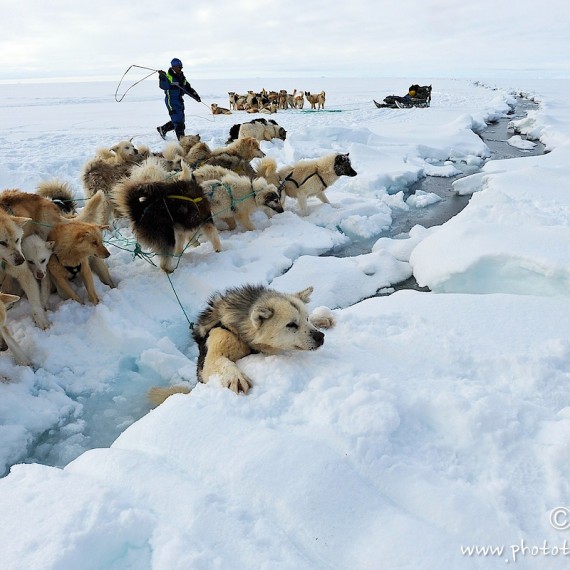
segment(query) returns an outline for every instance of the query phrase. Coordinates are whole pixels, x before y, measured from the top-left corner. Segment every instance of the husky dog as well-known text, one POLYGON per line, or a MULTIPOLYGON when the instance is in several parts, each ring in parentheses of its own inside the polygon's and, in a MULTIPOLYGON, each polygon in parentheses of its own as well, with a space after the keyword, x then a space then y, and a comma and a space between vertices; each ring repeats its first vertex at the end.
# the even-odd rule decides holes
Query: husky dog
MULTIPOLYGON (((86 198, 92 197, 98 190, 102 190, 106 196, 110 193, 112 187, 124 177, 128 177, 133 166, 139 161, 140 157, 139 152, 130 141, 123 141, 108 149, 99 149, 94 157, 84 165, 81 175, 84 191, 86 198)), ((107 214, 106 224, 110 221, 112 214, 111 204, 109 204, 107 214)))
POLYGON ((35 279, 40 285, 40 296, 43 307, 46 308, 51 290, 51 282, 48 274, 48 270, 47 266, 52 255, 55 242, 51 241, 45 241, 39 236, 33 234, 24 238, 22 242, 22 251, 27 264, 35 279))
MULTIPOLYGON (((99 299, 95 290, 90 260, 94 257, 101 259, 109 257, 110 253, 103 244, 102 230, 108 227, 79 221, 69 221, 57 225, 52 229, 48 237, 54 244, 53 254, 48 263, 48 271, 57 290, 62 298, 71 298, 77 302, 82 303, 80 298, 70 285, 69 281, 79 272, 87 291, 89 300, 94 304, 99 304, 99 299)), ((105 266, 106 272, 101 280, 107 284, 112 283, 106 264, 100 264, 98 268, 105 266)))
MULTIPOLYGON (((270 355, 292 350, 310 351, 318 349, 324 342, 324 334, 316 328, 329 328, 334 326, 334 318, 324 316, 316 317, 314 321, 308 314, 306 305, 314 288, 310 287, 297 293, 287 294, 259 285, 246 285, 215 294, 209 299, 207 307, 202 311, 193 327, 192 335, 199 348, 197 372, 198 380, 205 383, 214 375, 219 375, 222 384, 236 393, 249 391, 253 383, 239 368, 235 362, 252 353, 260 353, 270 355)), ((188 388, 175 386, 167 388, 154 388, 149 391, 149 399, 155 404, 160 404, 171 394, 189 392, 188 388)))
MULTIPOLYGON (((34 233, 22 239, 21 249, 25 259, 28 268, 39 285, 41 304, 43 308, 47 308, 48 299, 51 292, 51 283, 48 273, 47 266, 53 251, 54 242, 44 240, 39 236, 34 233)), ((22 273, 22 266, 18 267, 7 266, 5 270, 5 275, 1 285, 3 292, 21 296, 24 292, 18 279, 22 273)))
POLYGON ((212 103, 210 107, 211 107, 212 114, 217 115, 221 114, 225 114, 227 115, 232 114, 231 110, 223 107, 218 106, 216 103, 212 103))
POLYGON ((257 208, 262 209, 269 217, 276 213, 282 213, 283 210, 277 188, 262 178, 251 179, 245 176, 240 176, 233 173, 225 174, 220 180, 210 180, 202 183, 202 188, 211 205, 211 210, 214 221, 221 220, 225 222, 230 230, 234 230, 236 226, 236 219, 248 232, 256 229, 250 219, 251 213, 257 208))
POLYGON ((263 158, 265 155, 259 146, 259 141, 251 137, 247 137, 233 142, 224 147, 220 147, 212 150, 210 156, 205 158, 197 163, 192 163, 189 159, 188 162, 193 168, 197 168, 207 165, 221 166, 238 174, 254 178, 256 175, 255 171, 250 162, 253 158, 263 158))
MULTIPOLYGON (((42 304, 39 286, 26 262, 21 248, 24 235, 24 227, 29 226, 32 222, 31 218, 14 216, 7 213, 4 209, 0 208, 0 259, 4 262, 0 270, 0 280, 4 281, 7 275, 16 280, 27 296, 34 321, 38 327, 45 329, 49 327, 49 322, 44 308, 42 304)), ((55 209, 60 210, 48 200, 55 209)))
POLYGON ((301 91, 294 91, 293 98, 293 107, 299 109, 303 109, 304 105, 304 98, 303 91, 299 90, 301 91))
POLYGON ((277 124, 277 122, 271 119, 258 118, 246 123, 240 124, 234 124, 229 131, 229 137, 227 142, 230 143, 241 138, 252 137, 260 141, 264 140, 269 141, 275 138, 282 140, 286 140, 286 133, 285 129, 277 124))
POLYGON ((200 231, 206 235, 216 252, 222 251, 218 232, 213 222, 209 203, 202 189, 195 179, 141 183, 135 181, 121 185, 114 193, 114 199, 118 209, 130 222, 133 233, 138 241, 161 257, 160 268, 169 273, 176 268, 177 262, 189 241, 193 240, 200 231))
POLYGON ((302 160, 291 166, 286 166, 278 170, 277 174, 286 195, 297 199, 302 216, 308 215, 307 198, 315 195, 322 203, 331 204, 324 191, 342 175, 352 177, 358 174, 352 167, 348 153, 345 154, 330 154, 317 159, 302 160))
POLYGON ((18 296, 5 293, 0 293, 0 333, 3 340, 5 342, 12 354, 16 363, 22 366, 30 366, 31 362, 30 361, 12 335, 7 325, 7 307, 18 300, 20 300, 18 296))
POLYGON ((312 94, 306 90, 305 96, 310 104, 312 109, 324 109, 326 97, 325 91, 321 91, 320 93, 316 94, 312 94))
POLYGON ((225 155, 237 156, 245 160, 250 161, 256 158, 261 158, 265 156, 265 154, 260 148, 260 141, 253 137, 243 137, 230 143, 224 147, 219 147, 212 150, 211 157, 217 157, 225 155))
POLYGON ((201 142, 201 138, 199 134, 195 135, 186 135, 180 138, 178 142, 181 147, 186 157, 192 147, 200 142, 201 142))
POLYGON ((0 191, 0 208, 13 215, 31 218, 30 223, 26 224, 24 231, 25 236, 35 233, 46 239, 49 232, 52 226, 62 221, 61 210, 52 200, 34 193, 25 192, 15 189, 0 191))
POLYGON ((181 179, 189 179, 193 176, 199 184, 211 180, 219 180, 226 175, 231 174, 236 174, 236 172, 223 166, 217 165, 206 164, 192 171, 188 171, 184 165, 181 174, 181 179))
POLYGON ((198 142, 191 147, 187 153, 185 159, 184 159, 192 168, 196 168, 205 162, 212 155, 212 151, 208 144, 204 142, 198 142))

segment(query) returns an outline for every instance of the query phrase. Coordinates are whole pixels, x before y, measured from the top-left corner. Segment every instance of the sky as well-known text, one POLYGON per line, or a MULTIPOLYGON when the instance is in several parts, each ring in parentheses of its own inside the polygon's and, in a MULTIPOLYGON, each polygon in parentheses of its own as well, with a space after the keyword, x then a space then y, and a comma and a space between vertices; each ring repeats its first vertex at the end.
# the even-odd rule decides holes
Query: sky
POLYGON ((419 77, 497 77, 512 76, 567 77, 570 72, 570 7, 564 0, 546 0, 539 5, 534 0, 461 2, 454 0, 435 0, 400 2, 381 0, 356 0, 345 2, 290 0, 285 4, 261 5, 253 0, 203 1, 189 2, 174 0, 166 4, 144 1, 80 3, 64 0, 47 3, 40 0, 28 0, 12 4, 3 16, 4 23, 0 46, 0 80, 83 78, 118 78, 132 64, 158 69, 166 68, 173 57, 182 58, 187 76, 195 78, 254 77, 399 77, 413 75, 419 77))
MULTIPOLYGON (((8 350, 0 353, 0 508, 1 570, 374 570, 381 568, 407 570, 517 568, 526 570, 567 568, 569 556, 561 555, 570 524, 570 318, 570 195, 568 191, 570 143, 569 81, 523 80, 511 83, 448 79, 434 81, 430 108, 378 109, 371 101, 408 89, 408 78, 375 80, 311 80, 327 92, 325 111, 284 110, 270 116, 288 131, 286 140, 263 141, 261 148, 281 166, 335 152, 348 152, 357 176, 340 178, 326 190, 331 205, 310 197, 308 216, 301 216, 297 201, 287 197, 283 213, 269 218, 259 210, 252 215, 255 231, 220 229, 221 253, 205 240, 185 252, 170 279, 147 259, 135 255, 135 242, 126 220, 116 220, 105 236, 114 289, 94 278, 100 304, 49 297, 49 329, 41 330, 34 324, 25 298, 8 311, 8 326, 34 366, 17 366, 8 350), (336 321, 318 351, 246 356, 237 363, 255 384, 247 396, 233 394, 213 378, 206 384, 196 384, 197 349, 188 327, 214 291, 246 283, 260 283, 288 293, 315 286, 307 310, 332 314, 336 321), (463 211, 440 226, 425 223, 443 204, 434 193, 410 187, 428 175, 471 199, 463 211), (149 386, 193 386, 191 394, 176 395, 152 411, 145 395, 149 386), (490 148, 476 132, 486 130, 488 139, 507 138, 518 129, 508 160, 490 160, 490 148), (538 103, 525 115, 508 115, 522 91, 538 103), (401 216, 423 221, 397 237, 388 231, 401 216), (394 289, 412 274, 428 291, 394 289), (534 156, 523 148, 541 140, 549 152, 534 156), (502 547, 501 557, 468 549, 502 547), (494 120, 513 121, 502 135, 494 120)), ((82 205, 81 169, 96 150, 128 138, 157 152, 166 146, 154 128, 166 119, 163 101, 154 80, 139 84, 118 104, 113 97, 115 82, 0 86, 0 187, 34 191, 38 182, 56 177, 68 182, 82 205)), ((244 112, 213 116, 206 104, 226 104, 228 85, 243 93, 255 80, 200 80, 203 104, 187 102, 187 133, 198 133, 212 147, 224 146, 231 125, 253 118, 244 112)), ((85 300, 85 288, 76 280, 71 284, 85 300)))

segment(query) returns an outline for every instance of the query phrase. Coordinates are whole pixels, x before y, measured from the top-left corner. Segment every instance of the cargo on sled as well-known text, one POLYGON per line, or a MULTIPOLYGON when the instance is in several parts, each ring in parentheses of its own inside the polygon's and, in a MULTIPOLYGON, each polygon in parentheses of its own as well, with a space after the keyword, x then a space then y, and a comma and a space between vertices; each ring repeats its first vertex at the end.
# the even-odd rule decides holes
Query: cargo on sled
POLYGON ((384 98, 382 104, 374 100, 373 101, 377 108, 400 108, 423 107, 429 107, 431 102, 432 86, 421 86, 417 84, 414 84, 410 86, 407 94, 403 96, 390 95, 384 98))

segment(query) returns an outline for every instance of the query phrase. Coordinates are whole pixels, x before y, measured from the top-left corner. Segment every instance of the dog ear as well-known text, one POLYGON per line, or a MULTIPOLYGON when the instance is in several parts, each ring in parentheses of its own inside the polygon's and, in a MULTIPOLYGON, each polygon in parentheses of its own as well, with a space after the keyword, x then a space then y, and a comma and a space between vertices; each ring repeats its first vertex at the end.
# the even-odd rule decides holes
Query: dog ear
POLYGON ((269 319, 273 316, 274 312, 272 308, 267 306, 258 305, 254 307, 251 313, 251 320, 253 325, 256 329, 260 328, 264 321, 269 319))
POLYGON ((298 298, 305 303, 309 303, 311 294, 313 292, 314 288, 311 286, 307 288, 294 294, 298 298))
POLYGON ((53 250, 55 245, 55 241, 47 241, 46 240, 45 245, 48 250, 53 250))
POLYGON ((0 293, 0 301, 6 305, 7 306, 8 306, 14 303, 20 299, 20 297, 19 296, 5 293, 0 293))

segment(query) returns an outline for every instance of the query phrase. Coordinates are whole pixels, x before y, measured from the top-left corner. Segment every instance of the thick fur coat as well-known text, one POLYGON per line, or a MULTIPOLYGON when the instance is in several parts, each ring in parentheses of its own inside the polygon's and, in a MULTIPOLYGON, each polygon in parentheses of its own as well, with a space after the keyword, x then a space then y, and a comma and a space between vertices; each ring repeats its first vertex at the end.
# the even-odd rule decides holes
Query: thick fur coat
MULTIPOLYGON (((222 385, 234 391, 247 393, 253 383, 239 368, 235 362, 251 353, 276 354, 291 350, 309 351, 318 349, 324 342, 324 334, 316 328, 331 328, 334 324, 334 319, 321 317, 313 323, 305 307, 313 290, 312 286, 295 294, 282 293, 261 285, 246 285, 215 294, 209 299, 207 307, 200 313, 194 325, 192 335, 199 348, 197 374, 199 382, 207 382, 214 374, 220 378, 222 385)), ((190 391, 184 387, 155 388, 148 392, 152 403, 159 404, 171 394, 190 391)))
POLYGON ((218 232, 213 221, 209 202, 204 195, 203 190, 195 180, 175 180, 168 181, 142 183, 135 181, 121 185, 114 194, 114 200, 120 213, 130 221, 132 230, 137 240, 144 246, 161 257, 160 266, 165 272, 172 272, 176 268, 178 260, 189 242, 194 239, 202 231, 212 244, 215 251, 222 251, 218 232))
POLYGON ((264 211, 269 217, 276 213, 282 213, 283 210, 277 188, 262 178, 251 179, 245 176, 240 176, 233 173, 227 173, 218 180, 211 180, 201 183, 205 194, 211 205, 212 216, 215 222, 219 220, 225 222, 230 230, 234 230, 238 221, 244 229, 251 231, 255 229, 250 217, 253 212, 258 208, 264 211))
POLYGON ((322 203, 331 204, 325 194, 325 190, 330 186, 341 176, 347 176, 352 177, 358 174, 352 167, 348 154, 328 154, 318 159, 303 160, 293 165, 284 167, 278 170, 277 174, 286 195, 297 199, 301 214, 305 216, 308 212, 307 199, 312 196, 317 197, 322 203))
MULTIPOLYGON (((103 244, 102 230, 108 227, 79 221, 73 220, 55 225, 50 232, 48 239, 54 242, 52 255, 48 263, 49 274, 58 292, 63 299, 70 298, 81 304, 81 299, 68 282, 79 272, 87 291, 89 300, 94 304, 100 303, 94 285, 91 264, 95 258, 101 260, 109 257, 110 253, 103 244)), ((101 280, 112 287, 112 279, 106 266, 103 261, 95 266, 101 280)))
POLYGON ((229 134, 228 143, 229 143, 240 138, 252 137, 260 141, 264 140, 269 141, 275 138, 282 140, 286 140, 286 132, 284 128, 280 126, 273 120, 269 120, 262 118, 258 118, 246 123, 233 125, 230 130, 229 134))

